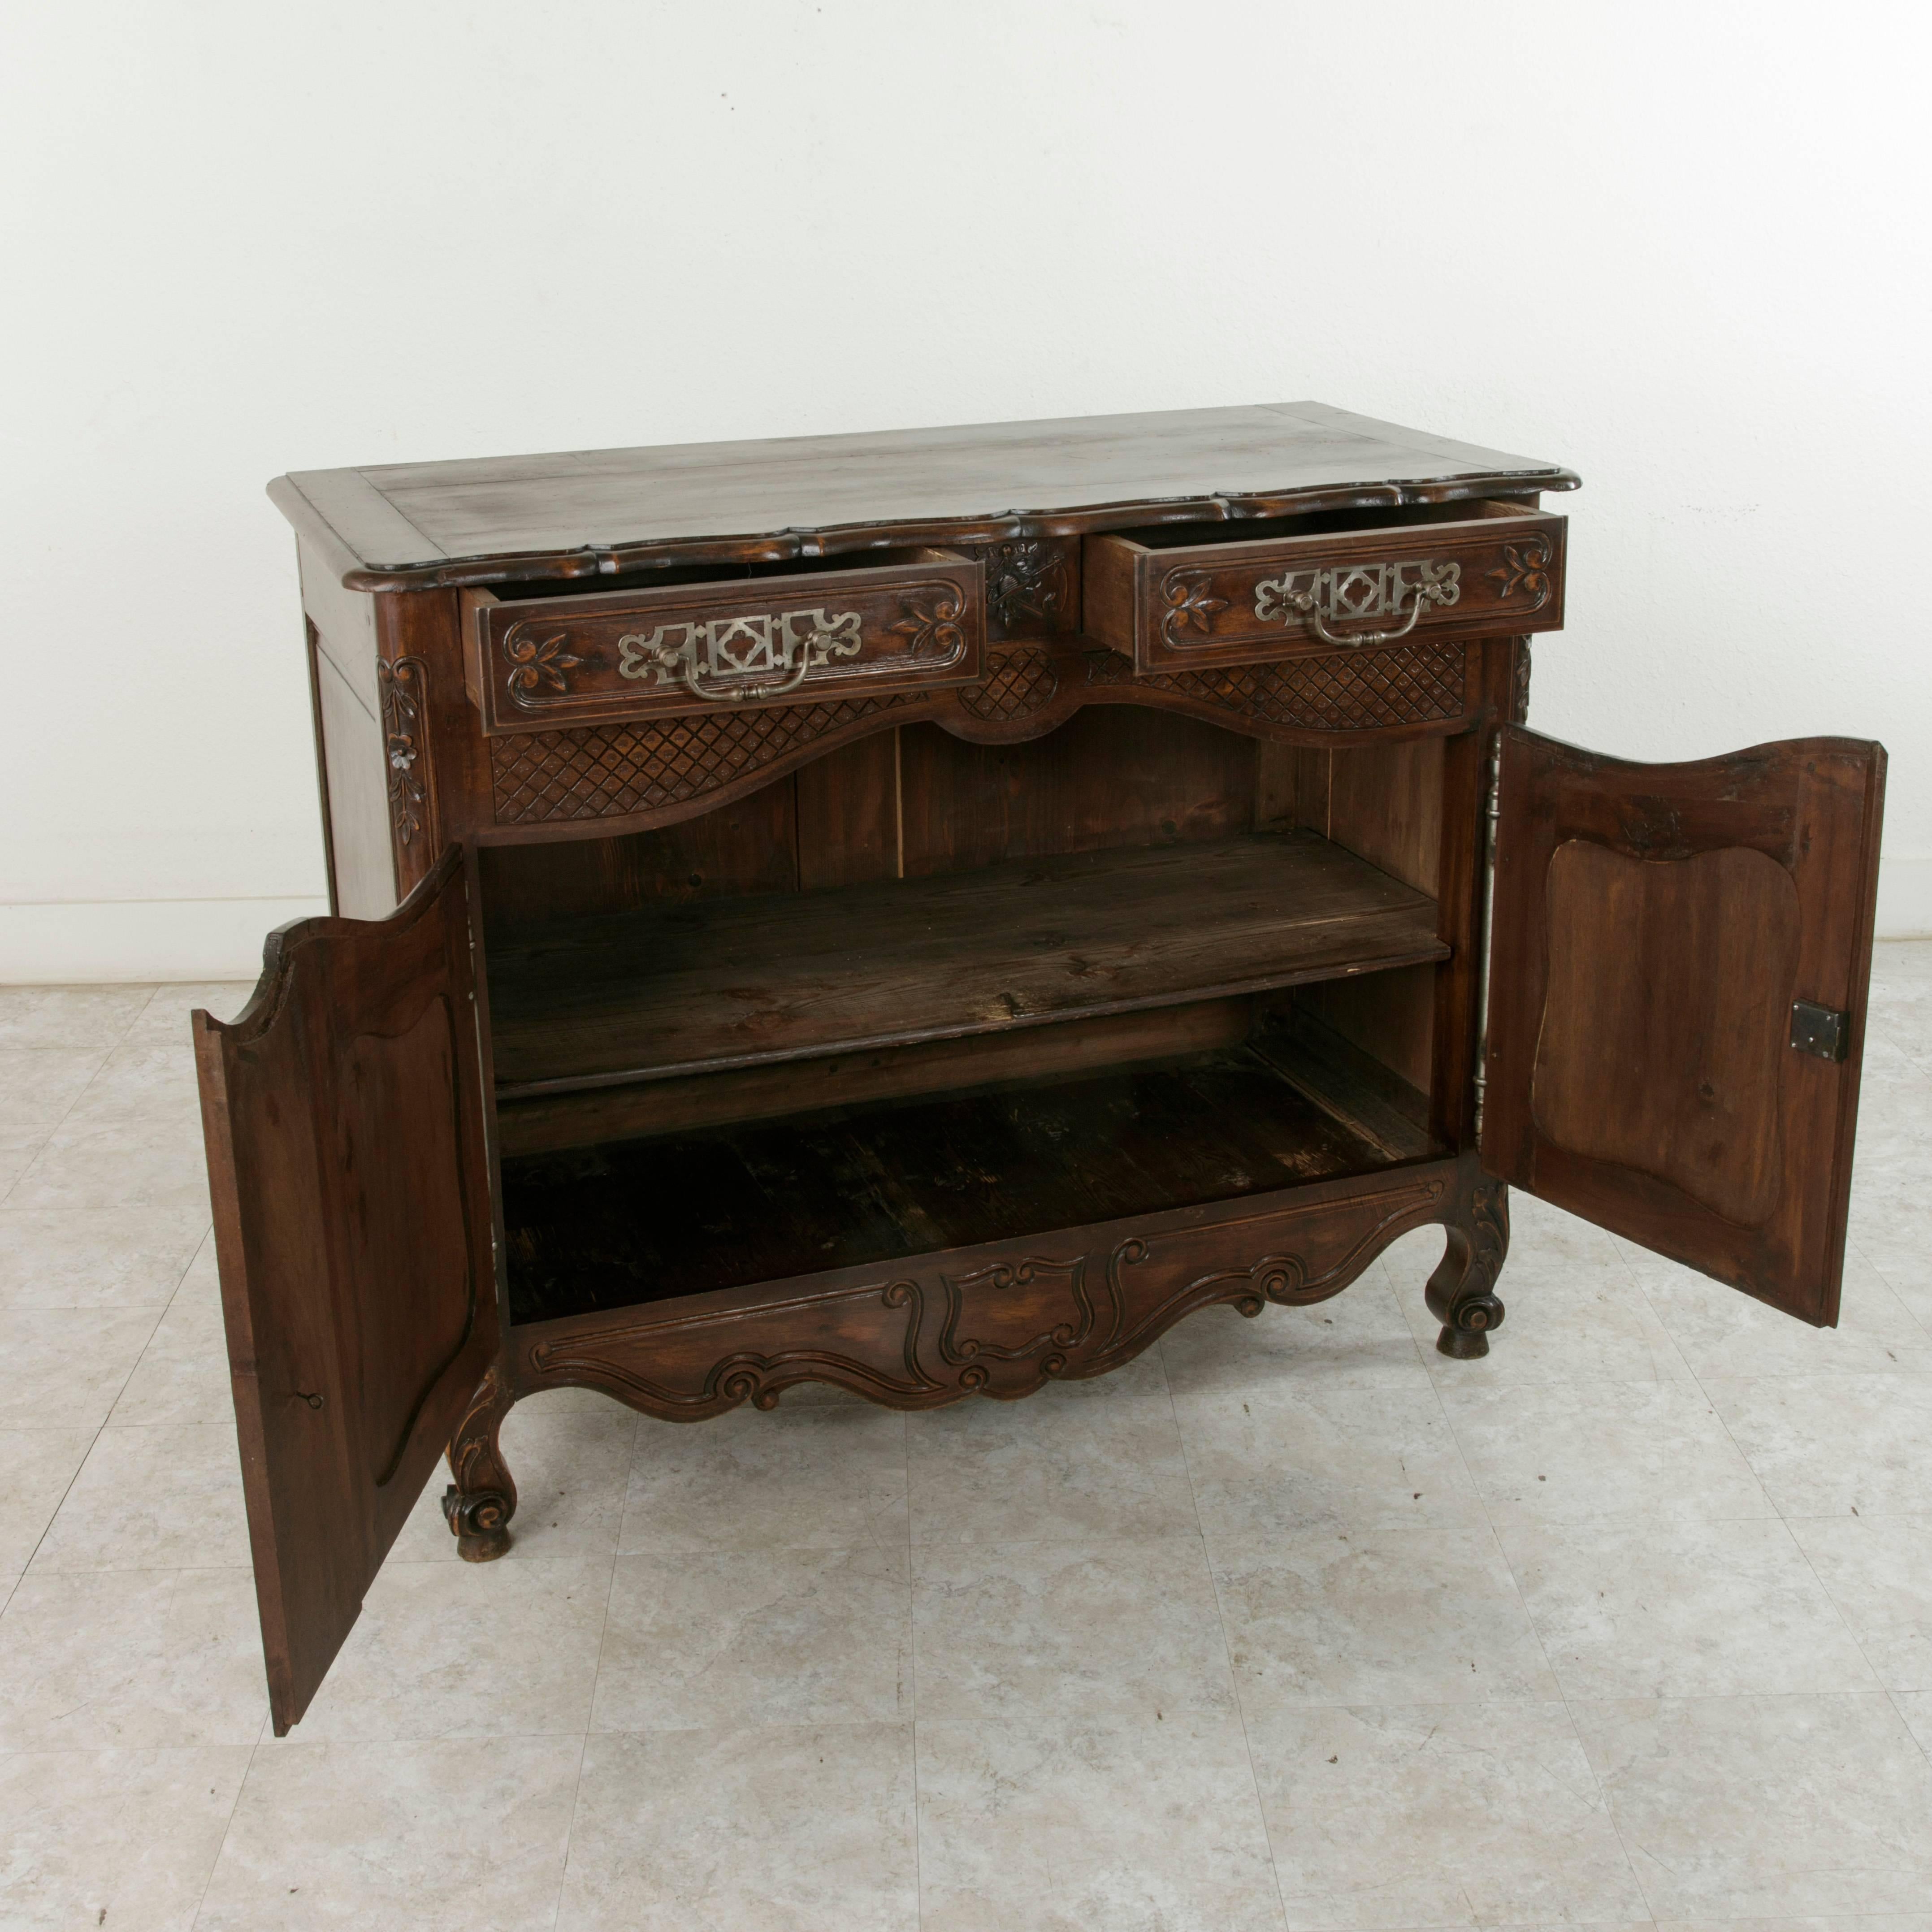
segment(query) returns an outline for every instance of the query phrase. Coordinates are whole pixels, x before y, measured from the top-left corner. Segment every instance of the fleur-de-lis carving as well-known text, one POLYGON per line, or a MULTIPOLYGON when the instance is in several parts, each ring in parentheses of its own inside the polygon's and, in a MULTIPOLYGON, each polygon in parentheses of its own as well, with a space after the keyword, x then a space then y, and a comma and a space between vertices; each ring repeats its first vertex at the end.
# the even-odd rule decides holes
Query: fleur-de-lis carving
POLYGON ((1192 630, 1205 637, 1211 634, 1213 617, 1228 607, 1227 600, 1213 596, 1208 590, 1209 574, 1202 571, 1172 572, 1162 584, 1162 592, 1168 608, 1164 622, 1170 639, 1179 632, 1192 630))
POLYGON ((544 686, 560 694, 568 694, 568 686, 563 672, 582 665, 584 660, 566 650, 566 633, 540 641, 514 634, 505 641, 505 653, 512 667, 507 680, 507 687, 517 701, 524 702, 524 695, 544 686))
POLYGON ((1546 570, 1552 554, 1547 540, 1538 535, 1520 545, 1506 543, 1501 546, 1504 564, 1486 573, 1486 577, 1498 585, 1498 599, 1508 599, 1521 590, 1533 598, 1538 606, 1547 599, 1552 586, 1546 570))
POLYGON ((942 596, 932 600, 930 607, 909 597, 902 602, 903 617, 887 628, 890 633, 908 638, 908 654, 916 658, 929 648, 948 658, 964 648, 964 638, 958 622, 962 607, 957 596, 942 596))

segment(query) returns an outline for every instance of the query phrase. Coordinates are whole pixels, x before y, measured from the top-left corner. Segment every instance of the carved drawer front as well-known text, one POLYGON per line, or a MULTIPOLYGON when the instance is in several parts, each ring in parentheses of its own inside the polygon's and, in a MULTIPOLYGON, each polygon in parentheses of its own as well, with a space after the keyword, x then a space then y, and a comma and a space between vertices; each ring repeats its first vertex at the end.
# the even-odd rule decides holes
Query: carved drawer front
POLYGON ((1198 527, 1088 537, 1084 548, 1084 628, 1131 659, 1138 673, 1160 673, 1390 644, 1400 638, 1521 634, 1562 626, 1565 520, 1497 502, 1454 506, 1452 521, 1441 518, 1376 528, 1193 542, 1198 527))
POLYGON ((495 735, 706 711, 972 683, 982 678, 986 623, 983 562, 948 550, 922 549, 872 553, 886 560, 862 567, 671 584, 646 589, 524 598, 478 590, 464 592, 466 683, 487 734, 495 735))

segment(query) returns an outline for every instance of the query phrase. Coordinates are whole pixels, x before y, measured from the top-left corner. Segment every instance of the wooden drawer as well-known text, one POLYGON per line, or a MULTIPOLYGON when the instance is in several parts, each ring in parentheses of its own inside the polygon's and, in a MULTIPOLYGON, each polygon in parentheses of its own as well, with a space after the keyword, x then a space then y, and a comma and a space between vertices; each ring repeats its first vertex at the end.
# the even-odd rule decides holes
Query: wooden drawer
POLYGON ((1526 633, 1562 626, 1565 519, 1498 502, 1428 506, 1402 523, 1378 520, 1372 526, 1202 538, 1198 525, 1088 537, 1084 544, 1084 629, 1149 673, 1264 661, 1418 636, 1526 633))
POLYGON ((720 709, 976 682, 982 677, 986 617, 982 562, 952 550, 919 549, 868 553, 880 561, 859 568, 832 568, 584 594, 519 598, 482 590, 464 593, 466 683, 488 734, 496 735, 720 709))

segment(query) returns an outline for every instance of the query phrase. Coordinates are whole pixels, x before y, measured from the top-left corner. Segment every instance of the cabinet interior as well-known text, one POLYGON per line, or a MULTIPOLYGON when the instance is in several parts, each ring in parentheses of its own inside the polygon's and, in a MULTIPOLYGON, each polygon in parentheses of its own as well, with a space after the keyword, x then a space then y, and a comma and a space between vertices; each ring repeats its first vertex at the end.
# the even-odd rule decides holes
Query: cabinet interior
POLYGON ((1334 752, 1288 749, 1160 710, 1090 706, 1049 735, 1020 745, 975 746, 917 723, 839 748, 746 798, 662 831, 483 850, 481 882, 512 1313, 528 1322, 1264 1192, 1430 1155, 1430 1086, 1443 740, 1436 737, 1334 752))

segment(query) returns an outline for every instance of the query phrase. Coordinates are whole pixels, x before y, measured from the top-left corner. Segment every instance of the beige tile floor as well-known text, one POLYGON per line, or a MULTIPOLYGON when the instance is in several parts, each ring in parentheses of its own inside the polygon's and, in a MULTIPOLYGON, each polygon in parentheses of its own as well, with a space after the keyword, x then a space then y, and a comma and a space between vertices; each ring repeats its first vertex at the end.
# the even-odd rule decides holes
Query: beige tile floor
POLYGON ((1823 1335, 1520 1198, 1506 1328, 1486 1362, 1440 1358, 1420 1295, 1432 1238, 1412 1237, 1337 1301, 1250 1323, 1210 1311, 1111 1380, 908 1419, 825 1396, 682 1431, 575 1395, 520 1408, 506 1436, 526 1497, 508 1560, 470 1568, 426 1502, 372 1588, 361 1624, 296 1735, 268 1735, 184 1020, 193 1004, 232 1011, 242 988, 0 988, 0 1927, 164 1932, 164 1928, 779 1928, 976 1932, 1579 1926, 1932 1931, 1932 944, 1880 949, 1843 1326, 1823 1335))

